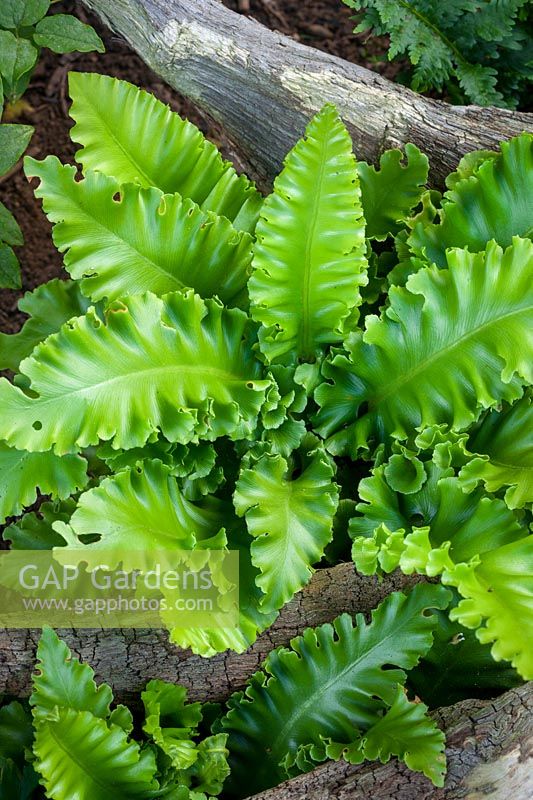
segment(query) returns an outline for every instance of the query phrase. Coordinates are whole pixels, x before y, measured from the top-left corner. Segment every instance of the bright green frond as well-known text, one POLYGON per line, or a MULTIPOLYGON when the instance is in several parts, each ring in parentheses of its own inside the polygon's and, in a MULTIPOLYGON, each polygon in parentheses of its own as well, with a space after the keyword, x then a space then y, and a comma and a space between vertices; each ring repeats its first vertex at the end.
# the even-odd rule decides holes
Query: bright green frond
POLYGON ((129 740, 123 729, 116 725, 108 726, 105 721, 94 716, 89 712, 78 712, 72 709, 59 709, 46 721, 37 725, 34 746, 35 768, 42 776, 42 782, 48 796, 56 800, 106 800, 131 800, 157 796, 158 783, 155 779, 156 766, 154 754, 148 748, 141 751, 138 744, 129 740))
POLYGON ((179 194, 164 194, 157 188, 144 188, 132 183, 122 185, 114 178, 99 172, 87 171, 84 181, 75 181, 76 167, 62 165, 56 157, 50 156, 41 162, 26 158, 26 175, 41 179, 35 194, 41 199, 48 217, 55 225, 53 232, 54 241, 60 252, 64 252, 65 267, 72 277, 80 281, 83 292, 95 300, 118 298, 150 291, 157 295, 192 288, 203 297, 218 295, 225 304, 233 305, 244 297, 252 255, 252 236, 237 232, 227 219, 203 212, 190 200, 183 200, 179 194))
POLYGON ((318 387, 314 395, 321 408, 315 424, 321 435, 329 437, 328 448, 330 452, 356 454, 393 437, 399 439, 412 438, 415 432, 431 425, 444 423, 457 430, 464 429, 477 419, 482 409, 493 407, 503 400, 512 401, 522 396, 522 383, 533 382, 533 244, 528 240, 516 238, 506 251, 490 242, 485 253, 474 254, 454 249, 447 254, 449 269, 441 270, 434 266, 419 271, 409 277, 406 288, 392 287, 389 294, 390 305, 381 317, 367 317, 365 333, 353 333, 346 341, 349 357, 337 351, 324 365, 323 372, 331 381, 318 387))
POLYGON ((407 143, 405 147, 405 164, 402 151, 396 149, 384 151, 380 159, 379 170, 365 162, 359 162, 357 167, 361 188, 363 210, 366 223, 366 237, 380 241, 398 233, 404 226, 406 220, 421 200, 427 180, 429 167, 428 158, 415 145, 407 143))
POLYGON ((366 283, 364 245, 364 224, 356 165, 349 134, 332 106, 327 105, 310 123, 304 139, 300 140, 286 158, 284 169, 275 181, 274 191, 265 201, 256 233, 257 237, 249 289, 253 317, 265 326, 260 335, 260 347, 269 361, 314 360, 326 344, 342 341, 343 324, 354 308, 361 302, 358 287, 366 283))
POLYGON ((84 493, 79 499, 77 508, 68 524, 58 522, 53 526, 73 548, 131 550, 190 550, 198 542, 212 538, 222 529, 223 515, 215 510, 201 508, 185 499, 169 469, 159 461, 145 461, 141 466, 123 471, 104 479, 99 486, 84 493), (96 533, 100 535, 99 541, 83 545, 83 537, 96 533))
POLYGON ((9 335, 0 332, 0 369, 17 370, 22 360, 30 355, 36 345, 52 334, 57 332, 63 324, 73 317, 83 314, 87 311, 90 303, 81 293, 77 283, 55 279, 25 294, 18 304, 19 310, 31 316, 18 333, 9 335))
POLYGON ((56 707, 67 708, 81 712, 88 712, 95 717, 106 719, 109 715, 113 695, 110 687, 104 684, 98 687, 94 680, 94 672, 88 664, 81 664, 79 660, 73 657, 67 646, 51 628, 44 628, 37 650, 37 671, 33 677, 33 693, 29 701, 33 708, 34 718, 39 721, 52 717, 56 707))
POLYGON ((0 441, 0 525, 9 517, 21 514, 25 508, 32 505, 37 498, 38 491, 43 495, 50 495, 54 498, 64 499, 84 487, 87 482, 87 461, 79 455, 68 455, 60 457, 51 452, 33 453, 12 448, 0 441))
POLYGON ((509 486, 505 494, 505 501, 510 508, 521 508, 533 503, 533 411, 531 394, 529 393, 503 412, 492 411, 471 437, 468 443, 468 449, 477 455, 463 467, 460 477, 464 488, 469 491, 482 481, 488 491, 493 492, 509 486))
POLYGON ((485 249, 488 242, 494 239, 502 247, 509 247, 514 236, 531 237, 533 233, 533 134, 524 134, 501 144, 501 153, 496 159, 489 156, 473 175, 458 181, 446 195, 448 202, 444 203, 440 224, 425 225, 419 222, 408 240, 414 253, 442 267, 446 267, 446 249, 452 247, 467 247, 472 252, 479 252, 485 249))
POLYGON ((136 182, 146 188, 153 186, 169 194, 177 193, 194 201, 205 211, 210 211, 228 218, 238 230, 254 231, 263 198, 245 176, 238 176, 231 164, 223 160, 216 147, 190 122, 181 118, 153 96, 124 81, 94 73, 69 73, 69 90, 73 101, 70 112, 76 123, 71 132, 72 139, 82 145, 76 156, 85 170, 93 169, 114 177, 121 183, 136 182))
POLYGON ((511 662, 525 680, 533 680, 533 652, 531 645, 533 638, 533 536, 530 535, 510 544, 485 553, 468 564, 460 564, 446 572, 443 578, 443 582, 457 587, 463 599, 451 613, 451 618, 457 620, 466 627, 477 628, 476 635, 482 643, 493 643, 491 650, 493 657, 498 661, 504 659, 511 662))
POLYGON ((338 488, 333 481, 334 467, 331 459, 312 436, 303 441, 304 449, 298 477, 291 478, 292 466, 280 455, 265 455, 249 468, 242 470, 236 486, 234 502, 238 514, 245 517, 249 533, 254 539, 251 545, 252 562, 259 570, 257 584, 265 594, 260 607, 266 611, 279 609, 311 579, 314 565, 321 560, 325 548, 332 538, 333 520, 338 503, 338 488))
POLYGON ((21 365, 21 371, 31 382, 32 396, 28 395, 4 379, 0 380, 0 402, 3 412, 0 422, 0 436, 13 446, 33 450, 47 450, 53 446, 59 455, 103 441, 111 439, 115 447, 129 448, 142 446, 155 431, 161 430, 167 439, 187 443, 200 436, 211 441, 225 434, 237 439, 245 437, 253 428, 270 381, 260 380, 261 368, 252 351, 253 337, 247 317, 239 310, 224 310, 216 301, 204 301, 195 294, 176 292, 161 299, 150 293, 129 298, 110 307, 105 325, 94 312, 68 322, 58 334, 50 337, 21 365))

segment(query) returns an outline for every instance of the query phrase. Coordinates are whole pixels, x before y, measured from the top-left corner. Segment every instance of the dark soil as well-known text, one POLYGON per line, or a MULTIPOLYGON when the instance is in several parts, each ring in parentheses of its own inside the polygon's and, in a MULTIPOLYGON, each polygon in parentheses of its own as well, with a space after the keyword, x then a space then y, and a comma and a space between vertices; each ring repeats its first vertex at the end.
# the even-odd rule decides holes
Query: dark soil
MULTIPOLYGON (((151 92, 199 126, 222 150, 225 156, 233 160, 237 157, 220 128, 189 102, 165 85, 119 37, 110 33, 77 2, 62 2, 55 11, 76 13, 78 17, 94 25, 104 40, 106 47, 106 54, 75 54, 60 56, 44 50, 29 89, 24 98, 29 106, 15 121, 35 126, 35 132, 28 150, 29 155, 42 159, 52 153, 65 162, 72 161, 75 149, 68 135, 72 122, 68 115, 67 75, 70 70, 96 71, 130 81, 151 92)), ((394 78, 399 66, 389 64, 383 55, 386 51, 386 41, 353 34, 354 23, 350 18, 351 12, 337 0, 251 0, 249 13, 260 22, 302 42, 376 70, 390 78, 394 78)), ((25 177, 20 163, 13 173, 0 180, 0 199, 15 215, 25 235, 25 246, 17 249, 23 276, 23 291, 29 290, 55 277, 62 275, 62 258, 53 245, 50 226, 33 194, 33 190, 25 177)), ((0 331, 17 332, 26 316, 17 310, 17 303, 23 292, 4 290, 0 290, 0 331)), ((246 7, 246 0, 224 0, 226 5, 236 11, 246 7)))

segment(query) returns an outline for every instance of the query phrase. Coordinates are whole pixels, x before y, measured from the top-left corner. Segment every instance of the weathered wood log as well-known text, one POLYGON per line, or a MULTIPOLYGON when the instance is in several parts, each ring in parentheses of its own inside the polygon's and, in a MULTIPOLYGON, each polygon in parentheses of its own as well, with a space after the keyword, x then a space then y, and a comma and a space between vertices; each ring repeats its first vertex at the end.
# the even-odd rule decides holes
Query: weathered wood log
POLYGON ((149 65, 172 86, 222 123, 250 165, 252 175, 264 186, 278 172, 285 154, 301 135, 310 116, 327 101, 335 103, 353 136, 356 155, 374 163, 383 150, 412 141, 430 156, 433 183, 439 185, 465 152, 477 149, 494 149, 499 141, 533 128, 533 115, 477 106, 454 106, 420 96, 363 68, 296 42, 228 9, 215 0, 91 0, 84 0, 86 6, 95 11, 116 31, 121 34, 149 65))
POLYGON ((464 701, 432 713, 441 729, 446 731, 448 771, 444 788, 438 790, 421 774, 412 772, 395 760, 384 765, 368 763, 353 767, 345 763, 326 763, 315 770, 268 791, 255 796, 254 800, 373 800, 479 800, 486 798, 492 800, 529 800, 533 795, 533 683, 512 690, 492 701, 464 701))
MULTIPOLYGON (((392 591, 412 584, 414 580, 398 573, 385 578, 381 583, 375 578, 367 578, 356 574, 353 565, 345 564, 333 568, 317 571, 308 587, 283 609, 277 622, 244 654, 228 652, 206 660, 169 643, 168 634, 165 630, 87 630, 65 631, 60 633, 75 653, 92 665, 98 678, 111 684, 119 700, 138 700, 138 695, 150 679, 157 678, 181 683, 188 688, 192 700, 218 700, 226 698, 233 691, 239 689, 257 669, 270 650, 279 645, 285 645, 306 627, 318 625, 333 619, 342 612, 368 612, 392 591)), ((29 694, 31 675, 34 669, 36 645, 40 634, 38 630, 0 630, 0 692, 21 697, 29 694)))

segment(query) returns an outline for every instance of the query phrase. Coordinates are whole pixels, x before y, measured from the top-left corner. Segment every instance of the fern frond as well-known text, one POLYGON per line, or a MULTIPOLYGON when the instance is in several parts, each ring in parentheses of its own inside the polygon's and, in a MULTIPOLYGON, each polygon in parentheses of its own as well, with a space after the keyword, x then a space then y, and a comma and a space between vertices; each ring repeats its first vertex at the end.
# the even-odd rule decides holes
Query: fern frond
POLYGON ((335 454, 348 453, 355 457, 360 450, 369 450, 392 437, 398 439, 412 438, 415 432, 431 425, 444 423, 457 430, 464 429, 479 417, 482 408, 490 408, 503 400, 512 401, 522 396, 522 383, 532 382, 533 321, 533 245, 531 241, 516 238, 505 252, 493 242, 483 254, 453 249, 447 255, 449 269, 441 270, 435 266, 420 270, 409 277, 406 288, 392 287, 389 292, 390 304, 381 317, 367 317, 365 333, 353 333, 346 341, 349 357, 338 351, 324 363, 323 374, 333 382, 320 385, 314 396, 321 407, 315 422, 319 434, 329 437, 328 449, 335 454))
POLYGON ((298 477, 293 479, 289 462, 279 455, 264 455, 249 468, 241 470, 234 496, 234 504, 238 514, 245 517, 249 533, 254 539, 251 545, 252 562, 260 571, 256 584, 265 592, 260 607, 266 611, 278 610, 311 579, 314 565, 320 561, 333 533, 333 520, 338 503, 338 488, 333 481, 334 465, 316 438, 308 435, 304 440, 298 477))
POLYGON ((185 198, 189 198, 206 211, 227 217, 237 230, 253 232, 263 200, 251 182, 244 176, 238 176, 231 164, 223 160, 216 147, 190 122, 183 119, 154 97, 127 82, 95 73, 71 73, 69 77, 69 89, 72 102, 70 113, 76 123, 71 132, 72 139, 83 146, 75 155, 85 170, 94 169, 117 179, 120 184, 135 182, 145 188, 156 187, 166 194, 178 193, 185 198))
POLYGON ((74 279, 80 280, 82 292, 95 300, 111 300, 150 291, 157 295, 192 288, 203 297, 218 295, 225 304, 233 305, 243 299, 252 256, 252 236, 237 232, 226 218, 203 212, 190 200, 183 200, 179 194, 166 195, 156 188, 143 188, 135 184, 121 184, 114 178, 98 172, 87 171, 83 181, 75 181, 76 167, 62 165, 56 157, 50 156, 41 162, 26 158, 25 170, 28 177, 39 177, 40 183, 34 194, 43 200, 43 207, 50 221, 54 223, 53 236, 57 249, 64 254, 65 267, 74 279))
POLYGON ((260 347, 267 360, 291 363, 315 359, 327 344, 341 341, 344 322, 360 301, 358 287, 366 283, 364 247, 364 225, 356 166, 350 137, 335 109, 328 105, 308 125, 305 138, 299 141, 286 158, 284 169, 275 181, 273 193, 266 199, 256 231, 257 241, 254 249, 253 270, 249 283, 252 316, 264 326, 260 333, 260 347))
POLYGON ((64 499, 79 490, 84 488, 88 480, 87 473, 87 461, 79 455, 56 456, 52 452, 34 453, 14 449, 0 441, 0 525, 9 517, 18 515, 23 512, 24 508, 32 505, 37 498, 37 492, 56 498, 64 499))
POLYGON ((389 596, 373 613, 371 623, 367 624, 362 615, 357 615, 355 628, 351 616, 343 615, 330 624, 307 630, 291 642, 291 649, 280 648, 270 653, 264 665, 264 671, 253 676, 245 693, 234 698, 228 713, 222 720, 222 729, 229 734, 230 765, 232 769, 227 789, 231 796, 240 797, 272 786, 288 777, 282 762, 295 757, 301 745, 320 744, 324 738, 350 742, 358 731, 365 732, 377 721, 384 707, 394 702, 398 684, 403 685, 406 677, 404 670, 413 667, 431 645, 435 618, 424 613, 428 608, 443 607, 449 602, 449 594, 441 587, 419 585, 407 596, 397 592, 389 596))
POLYGON ((168 440, 186 443, 202 438, 213 440, 220 436, 245 437, 254 427, 270 381, 261 379, 261 368, 252 351, 254 339, 247 317, 241 311, 224 309, 215 301, 203 301, 196 294, 176 292, 161 299, 150 293, 118 301, 110 306, 105 325, 92 310, 85 316, 74 319, 36 348, 31 357, 22 362, 21 371, 31 383, 31 397, 4 379, 0 380, 0 401, 3 411, 0 423, 0 436, 12 445, 33 451, 54 448, 56 453, 63 454, 107 440, 124 449, 142 446, 154 432, 161 430, 168 440))
POLYGON ((35 346, 52 334, 58 332, 62 325, 70 319, 86 313, 91 302, 81 292, 76 282, 54 279, 25 294, 18 303, 18 309, 31 317, 17 334, 7 334, 0 332, 0 369, 7 369, 17 371, 22 360, 31 354, 35 346))
POLYGON ((446 194, 438 223, 426 225, 422 222, 417 224, 408 240, 408 244, 416 255, 442 267, 446 266, 446 251, 452 247, 468 248, 472 252, 484 251, 488 242, 494 240, 502 247, 508 247, 515 236, 531 238, 533 234, 533 211, 531 199, 533 195, 533 134, 525 133, 500 144, 501 153, 494 158, 490 155, 476 167, 474 173, 454 183, 446 194))

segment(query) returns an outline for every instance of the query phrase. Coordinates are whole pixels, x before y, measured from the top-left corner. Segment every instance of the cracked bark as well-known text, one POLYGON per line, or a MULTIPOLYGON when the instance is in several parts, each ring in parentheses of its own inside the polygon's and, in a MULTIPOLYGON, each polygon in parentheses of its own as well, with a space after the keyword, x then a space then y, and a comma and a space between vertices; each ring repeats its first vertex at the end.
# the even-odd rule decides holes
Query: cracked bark
MULTIPOLYGON (((406 577, 398 573, 385 578, 380 584, 377 579, 358 576, 352 564, 343 564, 336 567, 317 571, 307 587, 284 608, 275 624, 244 654, 227 652, 210 659, 200 658, 169 643, 167 632, 162 630, 69 630, 61 633, 74 652, 94 667, 98 679, 110 683, 120 701, 138 700, 138 695, 150 678, 158 678, 181 683, 188 688, 191 700, 220 700, 241 687, 257 669, 269 651, 279 645, 285 645, 305 628, 330 621, 342 612, 368 612, 392 591, 412 584, 416 579, 406 577)), ((34 666, 36 645, 40 634, 39 630, 0 630, 0 693, 22 696, 29 694, 31 674, 34 666)))
POLYGON ((494 149, 499 141, 533 128, 532 115, 493 108, 454 106, 420 96, 363 68, 296 42, 226 8, 215 0, 91 0, 84 0, 86 6, 97 12, 110 27, 123 36, 148 64, 172 86, 222 123, 248 162, 250 175, 266 186, 279 169, 285 154, 301 135, 310 116, 328 101, 336 104, 353 137, 356 155, 374 163, 383 150, 412 141, 430 156, 433 183, 440 185, 464 153, 477 149, 494 149))

